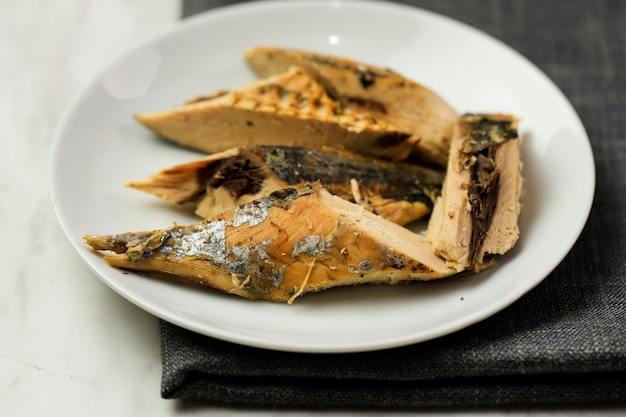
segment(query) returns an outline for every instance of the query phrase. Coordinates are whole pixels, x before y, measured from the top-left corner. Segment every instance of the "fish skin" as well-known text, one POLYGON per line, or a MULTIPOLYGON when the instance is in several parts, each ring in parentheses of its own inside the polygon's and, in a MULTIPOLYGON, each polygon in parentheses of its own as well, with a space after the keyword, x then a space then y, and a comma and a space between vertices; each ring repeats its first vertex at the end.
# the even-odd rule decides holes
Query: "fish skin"
POLYGON ((411 158, 445 167, 447 162, 449 149, 454 125, 459 116, 455 109, 434 91, 391 70, 341 57, 301 50, 269 46, 256 46, 245 51, 245 59, 254 72, 261 77, 265 77, 282 72, 291 66, 296 65, 305 69, 325 88, 331 97, 359 113, 368 114, 377 120, 386 122, 410 134, 409 141, 412 145, 411 158))
POLYGON ((127 186, 149 193, 178 205, 192 206, 199 217, 209 218, 233 207, 264 196, 278 189, 305 183, 319 181, 330 193, 362 205, 371 211, 401 225, 414 221, 430 213, 434 201, 439 194, 444 172, 408 163, 395 163, 333 148, 314 149, 299 147, 262 145, 253 147, 239 147, 183 164, 161 170, 144 179, 127 182, 127 186))
POLYGON ((456 272, 447 266, 446 261, 433 254, 431 244, 423 237, 371 213, 357 205, 331 195, 317 184, 307 184, 301 187, 289 187, 221 214, 211 219, 185 226, 175 226, 161 230, 105 236, 84 236, 85 242, 96 251, 114 251, 103 256, 109 265, 119 268, 174 276, 245 298, 291 303, 301 295, 340 286, 367 284, 395 284, 416 280, 434 280, 452 275, 456 272))

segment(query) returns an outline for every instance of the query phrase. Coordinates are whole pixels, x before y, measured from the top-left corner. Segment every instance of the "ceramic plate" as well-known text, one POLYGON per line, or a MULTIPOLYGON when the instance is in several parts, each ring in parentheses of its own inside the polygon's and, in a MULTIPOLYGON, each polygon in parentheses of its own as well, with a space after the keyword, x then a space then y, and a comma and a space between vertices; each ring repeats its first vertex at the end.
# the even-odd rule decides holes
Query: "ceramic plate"
POLYGON ((354 352, 401 346, 445 335, 477 322, 505 308, 543 280, 567 254, 582 230, 590 209, 595 185, 593 159, 587 135, 573 108, 552 82, 530 62, 498 41, 464 24, 423 10, 390 3, 335 1, 250 3, 219 9, 184 21, 176 29, 128 52, 108 68, 72 103, 56 134, 51 160, 51 194, 58 218, 72 245, 97 276, 125 298, 158 317, 200 333, 236 343, 280 350, 310 352, 354 352), (132 119, 135 112, 168 108, 201 93, 241 86, 255 78, 243 60, 244 49, 261 44, 307 49, 342 56, 390 68, 435 90, 460 112, 507 112, 520 116, 526 192, 520 221, 521 239, 515 249, 504 257, 497 267, 480 274, 415 285, 344 288, 301 297, 292 305, 249 301, 212 290, 202 290, 113 269, 83 243, 83 234, 107 234, 168 227, 175 221, 183 224, 198 220, 151 196, 123 187, 124 181, 141 178, 162 168, 198 157, 197 153, 161 141, 132 119))

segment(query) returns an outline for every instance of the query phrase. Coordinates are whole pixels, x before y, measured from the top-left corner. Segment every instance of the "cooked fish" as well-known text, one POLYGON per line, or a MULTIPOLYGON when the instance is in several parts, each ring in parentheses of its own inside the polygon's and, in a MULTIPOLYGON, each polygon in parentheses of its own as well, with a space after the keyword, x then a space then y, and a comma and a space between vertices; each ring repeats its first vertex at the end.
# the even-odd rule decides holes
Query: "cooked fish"
POLYGON ((414 280, 432 280, 452 275, 456 271, 446 265, 446 261, 435 255, 430 244, 425 237, 375 215, 358 205, 332 195, 318 185, 305 184, 301 187, 290 187, 273 192, 268 196, 237 207, 213 218, 187 226, 175 226, 162 230, 104 236, 85 236, 85 240, 94 250, 114 252, 105 255, 106 261, 112 266, 131 270, 170 275, 202 284, 249 299, 260 299, 290 303, 303 294, 341 286, 363 284, 393 284, 414 280))
POLYGON ((443 98, 430 89, 390 70, 343 58, 305 51, 272 47, 259 46, 246 50, 245 57, 251 68, 261 77, 265 77, 284 72, 287 68, 294 65, 304 68, 322 84, 333 98, 359 113, 369 115, 380 122, 385 122, 411 134, 410 141, 413 146, 412 154, 419 159, 446 167, 453 127, 459 115, 443 98))
POLYGON ((160 135, 177 143, 207 153, 221 152, 233 147, 262 144, 316 147, 325 145, 354 150, 371 155, 396 160, 405 158, 410 154, 412 146, 408 140, 409 134, 384 121, 345 107, 328 96, 325 89, 309 74, 299 67, 289 67, 283 72, 254 82, 239 89, 228 92, 218 92, 202 97, 197 97, 178 107, 160 111, 135 114, 137 120, 160 135))
POLYGON ((432 242, 435 252, 446 259, 457 270, 473 269, 483 264, 488 255, 504 254, 514 246, 519 236, 518 219, 521 207, 522 182, 519 137, 517 129, 517 119, 510 115, 498 114, 468 114, 461 117, 456 127, 441 197, 437 201, 428 225, 427 237, 432 242))
POLYGON ((361 205, 371 211, 399 224, 406 224, 430 213, 435 199, 439 195, 443 177, 443 172, 407 163, 395 163, 335 148, 313 149, 299 147, 263 145, 249 148, 243 147, 235 148, 162 170, 144 179, 128 182, 128 186, 141 190, 178 205, 194 207, 196 214, 204 218, 209 218, 238 205, 257 199, 278 189, 309 182, 319 181, 331 193, 361 205))

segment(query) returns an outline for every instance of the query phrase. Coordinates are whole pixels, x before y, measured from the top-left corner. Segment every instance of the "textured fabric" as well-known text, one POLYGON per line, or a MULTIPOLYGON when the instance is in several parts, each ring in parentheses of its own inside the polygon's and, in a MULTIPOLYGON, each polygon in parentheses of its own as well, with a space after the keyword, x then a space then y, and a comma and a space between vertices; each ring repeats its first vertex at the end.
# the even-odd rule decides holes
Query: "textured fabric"
MULTIPOLYGON (((322 355, 278 352, 241 346, 194 334, 164 321, 161 325, 163 370, 162 397, 168 398, 202 399, 229 404, 298 407, 404 408, 411 407, 613 403, 626 404, 626 137, 626 76, 626 32, 620 24, 626 20, 626 2, 602 1, 572 1, 565 3, 531 0, 495 1, 473 0, 465 1, 418 0, 402 2, 444 14, 474 26, 504 41, 539 66, 565 93, 581 117, 592 143, 597 169, 597 185, 594 205, 584 232, 568 256, 544 282, 501 313, 462 331, 428 342, 385 351, 350 354, 322 355)), ((183 2, 183 16, 231 2, 187 0, 183 2)))

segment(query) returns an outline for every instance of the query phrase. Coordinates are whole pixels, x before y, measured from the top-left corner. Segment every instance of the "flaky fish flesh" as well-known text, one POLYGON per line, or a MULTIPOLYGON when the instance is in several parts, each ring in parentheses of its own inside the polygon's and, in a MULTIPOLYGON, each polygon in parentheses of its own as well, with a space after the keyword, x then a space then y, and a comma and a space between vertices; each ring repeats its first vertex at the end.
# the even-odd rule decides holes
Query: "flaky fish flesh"
POLYGON ((105 255, 106 261, 113 267, 179 277, 249 299, 259 299, 290 303, 303 294, 341 286, 365 284, 395 284, 415 280, 433 280, 453 275, 456 271, 448 266, 445 260, 434 254, 431 245, 425 237, 371 213, 358 205, 332 195, 318 185, 306 184, 300 187, 289 187, 273 192, 268 196, 240 206, 209 219, 187 226, 174 226, 161 230, 103 236, 85 236, 86 243, 96 250, 111 252, 105 255))
POLYGON ((424 161, 446 167, 453 128, 459 115, 444 99, 432 90, 396 72, 365 63, 344 58, 306 51, 269 46, 257 46, 246 51, 245 58, 252 69, 262 78, 281 73, 295 65, 305 69, 321 84, 325 87, 329 95, 349 108, 360 114, 366 114, 380 122, 388 123, 411 135, 409 140, 412 145, 412 155, 424 161))
POLYGON ((345 106, 329 97, 324 87, 302 68, 289 67, 285 71, 251 83, 233 91, 216 92, 206 96, 197 97, 180 106, 164 110, 137 113, 134 118, 154 132, 181 145, 207 153, 220 152, 237 146, 266 145, 288 145, 312 147, 329 146, 353 150, 366 154, 394 160, 404 159, 411 153, 412 145, 408 140, 409 134, 387 122, 345 106))

